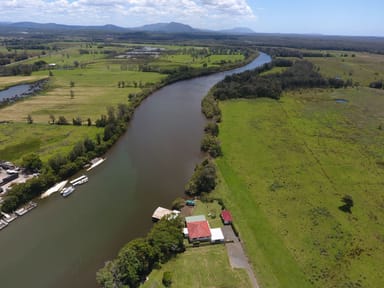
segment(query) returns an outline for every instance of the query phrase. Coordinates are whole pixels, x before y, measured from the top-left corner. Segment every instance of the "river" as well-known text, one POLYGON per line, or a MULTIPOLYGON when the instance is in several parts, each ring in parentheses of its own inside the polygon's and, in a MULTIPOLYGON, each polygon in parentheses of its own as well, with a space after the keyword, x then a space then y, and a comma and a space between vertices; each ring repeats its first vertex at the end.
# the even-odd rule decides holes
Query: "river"
POLYGON ((38 202, 38 207, 0 231, 0 287, 9 288, 27 287, 32 288, 73 288, 96 287, 95 274, 106 260, 114 258, 123 244, 134 238, 145 236, 152 224, 151 216, 155 208, 162 206, 168 207, 175 198, 183 195, 183 187, 190 177, 196 164, 201 161, 200 143, 206 121, 201 112, 200 104, 202 99, 213 85, 228 75, 257 67, 270 61, 270 57, 262 52, 257 59, 242 68, 175 83, 158 90, 145 100, 136 111, 127 131, 106 156, 108 160, 88 173, 89 180, 87 184, 78 187, 74 193, 65 199, 56 194, 38 202))
POLYGON ((9 98, 12 98, 17 97, 25 93, 29 92, 29 90, 31 87, 31 85, 29 84, 22 84, 20 85, 14 86, 7 89, 3 90, 0 91, 0 102, 9 98))

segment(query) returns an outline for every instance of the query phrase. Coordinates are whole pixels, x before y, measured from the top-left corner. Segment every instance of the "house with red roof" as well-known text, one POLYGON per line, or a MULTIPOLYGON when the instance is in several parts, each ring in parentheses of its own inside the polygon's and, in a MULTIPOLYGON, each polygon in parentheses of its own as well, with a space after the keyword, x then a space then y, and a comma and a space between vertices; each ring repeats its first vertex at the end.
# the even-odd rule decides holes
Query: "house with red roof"
POLYGON ((197 222, 193 222, 187 223, 188 235, 189 240, 190 242, 203 241, 210 241, 211 239, 211 232, 210 227, 208 221, 195 221, 197 222))

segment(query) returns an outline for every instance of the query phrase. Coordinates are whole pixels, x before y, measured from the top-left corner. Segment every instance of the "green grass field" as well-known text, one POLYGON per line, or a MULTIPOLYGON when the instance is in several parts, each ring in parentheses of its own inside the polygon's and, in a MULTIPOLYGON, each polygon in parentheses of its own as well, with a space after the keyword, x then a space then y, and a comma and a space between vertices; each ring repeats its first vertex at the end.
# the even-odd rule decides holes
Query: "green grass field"
POLYGON ((162 266, 159 270, 154 270, 149 276, 149 280, 140 287, 145 288, 164 287, 161 282, 164 271, 171 271, 173 276, 172 279, 172 287, 178 288, 189 287, 193 287, 197 288, 204 287, 228 287, 249 288, 250 286, 247 273, 241 269, 231 269, 227 255, 225 245, 212 245, 193 248, 188 248, 183 254, 178 256, 162 266))
POLYGON ((328 77, 340 77, 344 79, 352 79, 354 83, 358 82, 361 86, 368 86, 371 82, 384 79, 384 60, 382 56, 368 53, 351 53, 333 52, 329 52, 335 57, 325 58, 318 57, 306 58, 320 68, 319 72, 328 77), (342 54, 347 54, 349 57, 341 57, 342 54), (352 55, 356 55, 353 58, 352 55))
POLYGON ((91 126, 92 127, 84 126, 79 127, 70 125, 63 126, 39 124, 9 123, 7 124, 0 124, 0 159, 7 159, 7 160, 19 162, 23 156, 29 153, 38 153, 43 161, 47 160, 52 156, 58 153, 66 155, 78 141, 80 141, 87 137, 93 140, 95 140, 98 133, 102 135, 104 129, 91 126))
POLYGON ((222 102, 223 122, 219 127, 224 157, 217 161, 221 174, 221 181, 216 193, 224 199, 227 206, 232 210, 237 226, 262 287, 380 287, 384 285, 382 276, 384 252, 384 231, 382 220, 384 216, 383 180, 384 132, 378 128, 384 120, 384 91, 365 88, 352 88, 336 90, 308 90, 284 95, 280 101, 262 99, 246 101, 239 100, 222 102), (340 199, 347 194, 352 196, 354 203, 351 214, 343 212, 338 208, 343 204, 340 199), (335 103, 336 98, 347 99, 348 103, 335 103))

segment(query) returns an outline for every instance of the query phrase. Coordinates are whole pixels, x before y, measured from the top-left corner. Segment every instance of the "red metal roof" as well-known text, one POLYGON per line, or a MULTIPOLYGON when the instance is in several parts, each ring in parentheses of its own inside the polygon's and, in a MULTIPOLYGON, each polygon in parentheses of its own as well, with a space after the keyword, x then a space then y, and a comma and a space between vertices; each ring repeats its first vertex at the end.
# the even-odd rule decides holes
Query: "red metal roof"
POLYGON ((227 210, 223 210, 221 213, 221 216, 225 223, 226 222, 232 222, 232 217, 231 213, 227 210))
POLYGON ((189 238, 192 239, 203 238, 207 238, 211 237, 211 233, 209 225, 207 221, 200 221, 196 222, 193 222, 187 223, 188 235, 189 238))

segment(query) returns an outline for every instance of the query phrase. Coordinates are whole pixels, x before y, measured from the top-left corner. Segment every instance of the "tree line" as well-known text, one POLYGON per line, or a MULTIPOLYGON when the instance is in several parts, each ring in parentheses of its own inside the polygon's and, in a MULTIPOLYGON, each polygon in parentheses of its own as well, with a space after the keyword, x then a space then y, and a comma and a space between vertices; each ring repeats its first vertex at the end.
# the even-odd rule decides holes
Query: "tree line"
POLYGON ((214 99, 223 100, 234 98, 254 98, 265 97, 275 99, 280 99, 282 92, 286 90, 292 90, 302 88, 339 88, 353 85, 351 78, 345 81, 340 78, 325 78, 318 72, 319 70, 311 62, 304 60, 297 61, 293 63, 287 60, 277 60, 250 71, 246 71, 242 73, 228 76, 222 81, 215 85, 213 92, 214 99), (287 66, 286 70, 280 73, 276 73, 264 75, 261 73, 271 69, 276 66, 282 67, 287 66))
MULTIPOLYGON (((155 224, 145 238, 137 238, 127 243, 119 252, 117 256, 114 260, 106 262, 104 266, 97 273, 97 281, 103 288, 126 287, 134 288, 139 286, 146 278, 150 273, 154 267, 166 262, 178 253, 185 251, 183 240, 183 235, 181 231, 183 224, 180 217, 163 217, 159 222, 155 224)), ((169 274, 166 280, 168 284, 171 281, 169 274)))
POLYGON ((106 115, 102 115, 96 121, 96 126, 104 128, 102 135, 97 134, 95 139, 86 138, 76 143, 67 155, 59 154, 54 155, 48 159, 47 163, 42 163, 38 155, 35 152, 22 158, 22 167, 26 168, 27 172, 40 172, 40 175, 24 183, 14 185, 10 191, 6 195, 1 207, 1 210, 7 213, 14 212, 17 208, 38 196, 57 182, 72 176, 82 169, 92 159, 103 154, 117 141, 120 136, 126 129, 129 121, 133 114, 133 109, 125 104, 118 104, 117 107, 108 107, 106 115))

